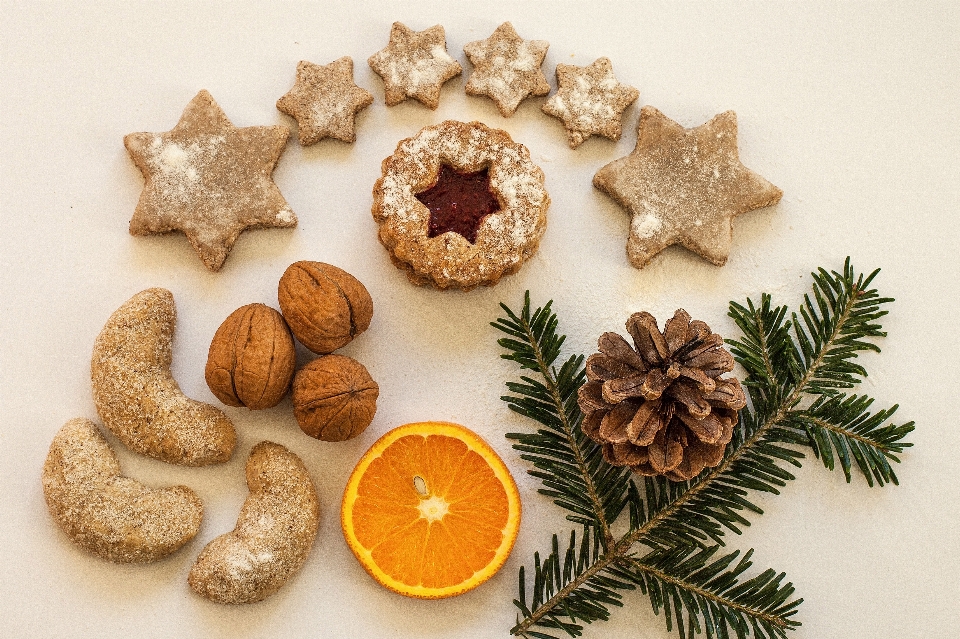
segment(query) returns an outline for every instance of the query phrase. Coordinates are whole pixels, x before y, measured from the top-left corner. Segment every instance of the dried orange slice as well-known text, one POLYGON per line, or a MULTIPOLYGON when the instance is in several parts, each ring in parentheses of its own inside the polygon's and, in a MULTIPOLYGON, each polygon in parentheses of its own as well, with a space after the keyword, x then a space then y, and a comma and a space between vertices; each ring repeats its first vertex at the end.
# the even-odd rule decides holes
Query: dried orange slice
POLYGON ((448 597, 464 593, 486 581, 503 565, 513 546, 520 523, 521 507, 517 488, 507 468, 491 447, 472 431, 454 423, 424 422, 403 425, 385 434, 362 457, 348 481, 342 505, 341 522, 346 541, 366 571, 383 586, 406 596, 428 599, 448 597))

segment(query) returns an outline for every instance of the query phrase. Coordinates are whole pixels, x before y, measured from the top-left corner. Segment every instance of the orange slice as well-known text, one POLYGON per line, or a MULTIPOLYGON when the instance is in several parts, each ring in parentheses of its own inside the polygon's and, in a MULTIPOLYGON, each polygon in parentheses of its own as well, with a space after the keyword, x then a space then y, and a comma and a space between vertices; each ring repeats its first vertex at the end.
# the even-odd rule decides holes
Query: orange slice
POLYGON ((424 422, 403 425, 385 434, 362 457, 348 481, 342 505, 341 522, 346 542, 367 572, 383 586, 406 596, 429 599, 460 595, 489 579, 505 562, 513 546, 519 528, 521 509, 517 488, 507 468, 491 447, 472 431, 452 423, 424 422))

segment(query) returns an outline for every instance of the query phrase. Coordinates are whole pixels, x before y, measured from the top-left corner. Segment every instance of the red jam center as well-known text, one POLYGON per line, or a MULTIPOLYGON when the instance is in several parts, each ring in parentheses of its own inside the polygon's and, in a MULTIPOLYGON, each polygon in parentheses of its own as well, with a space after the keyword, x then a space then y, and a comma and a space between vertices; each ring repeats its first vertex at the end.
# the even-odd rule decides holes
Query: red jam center
POLYGON ((489 187, 488 168, 472 173, 460 173, 447 165, 441 164, 436 184, 428 189, 416 194, 417 199, 429 209, 430 213, 428 236, 432 238, 449 231, 459 233, 472 244, 475 243, 478 230, 483 218, 501 209, 499 203, 489 187))

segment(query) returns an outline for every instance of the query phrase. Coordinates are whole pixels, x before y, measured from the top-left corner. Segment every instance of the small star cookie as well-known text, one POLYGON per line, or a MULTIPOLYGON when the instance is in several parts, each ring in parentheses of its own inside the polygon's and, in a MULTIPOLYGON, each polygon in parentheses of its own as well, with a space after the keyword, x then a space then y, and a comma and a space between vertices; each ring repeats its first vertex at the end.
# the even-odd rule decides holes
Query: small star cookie
POLYGON ((514 113, 522 100, 529 96, 541 96, 549 93, 550 87, 540 68, 549 46, 548 42, 540 40, 525 41, 519 36, 510 22, 503 22, 487 40, 470 42, 464 46, 464 52, 475 68, 464 89, 468 95, 489 97, 496 105, 502 116, 509 117, 514 113))
POLYGON ((130 234, 140 236, 180 231, 185 234, 208 269, 218 272, 240 233, 247 228, 296 227, 297 219, 270 176, 290 134, 285 126, 235 127, 207 91, 202 90, 191 100, 174 129, 163 133, 132 133, 124 137, 124 144, 133 160, 144 176, 145 184, 130 224, 130 234))
POLYGON ((419 101, 431 109, 438 107, 442 83, 462 73, 462 67, 447 53, 444 30, 441 25, 436 25, 423 31, 415 32, 399 22, 393 22, 388 46, 368 59, 368 65, 383 79, 385 87, 385 101, 388 106, 394 106, 411 97, 419 101))
POLYGON ((619 83, 613 74, 611 62, 605 57, 601 57, 588 66, 580 67, 573 65, 558 64, 556 70, 558 90, 542 107, 543 112, 561 120, 566 128, 570 148, 576 148, 592 135, 601 135, 613 140, 619 140, 622 128, 622 112, 640 96, 635 88, 619 83))
POLYGON ((594 177, 593 185, 609 195, 631 214, 631 222, 627 250, 629 260, 636 268, 642 268, 660 251, 673 244, 680 244, 718 266, 726 262, 732 243, 732 218, 738 214, 776 204, 782 198, 782 191, 741 163, 738 155, 736 114, 732 111, 723 112, 699 127, 687 130, 651 106, 644 106, 640 114, 637 145, 632 153, 601 168, 594 177))
POLYGON ((354 142, 356 138, 355 129, 356 114, 373 103, 373 96, 353 82, 353 61, 349 56, 345 56, 323 67, 307 61, 299 61, 295 86, 277 101, 278 110, 296 119, 299 127, 298 135, 301 146, 309 146, 327 137, 331 137, 346 142, 354 142))

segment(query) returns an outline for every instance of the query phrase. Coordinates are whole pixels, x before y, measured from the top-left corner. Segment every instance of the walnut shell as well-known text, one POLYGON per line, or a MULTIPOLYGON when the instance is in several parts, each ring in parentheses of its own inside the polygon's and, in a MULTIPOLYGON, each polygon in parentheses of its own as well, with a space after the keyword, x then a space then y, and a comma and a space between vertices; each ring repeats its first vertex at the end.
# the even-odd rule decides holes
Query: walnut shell
POLYGON ((292 336, 282 315, 277 311, 262 304, 248 304, 231 313, 218 329, 210 345, 205 372, 205 378, 210 389, 219 400, 230 406, 244 406, 256 410, 273 407, 281 401, 289 389, 296 362, 295 349, 292 336))
POLYGON ((308 348, 318 354, 328 354, 352 341, 354 337, 368 329, 373 313, 373 302, 366 288, 354 277, 340 268, 320 262, 300 261, 289 266, 279 281, 278 298, 282 313, 296 338, 308 348))
POLYGON ((343 441, 357 436, 370 424, 376 412, 376 401, 379 394, 379 387, 362 364, 346 356, 331 354, 316 359, 298 371, 293 382, 294 415, 301 429, 310 436, 325 441, 343 441))

